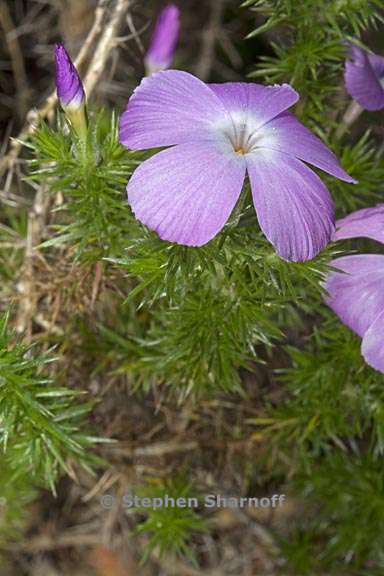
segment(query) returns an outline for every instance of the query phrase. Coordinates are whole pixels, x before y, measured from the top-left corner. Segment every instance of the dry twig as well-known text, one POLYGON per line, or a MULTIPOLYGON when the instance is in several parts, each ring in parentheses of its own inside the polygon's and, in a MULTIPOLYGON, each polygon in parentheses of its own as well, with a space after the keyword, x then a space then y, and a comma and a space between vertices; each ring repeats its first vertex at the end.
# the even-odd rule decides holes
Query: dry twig
POLYGON ((110 50, 114 47, 119 27, 129 7, 130 0, 117 0, 114 10, 108 24, 103 33, 96 49, 84 81, 85 88, 88 95, 92 92, 104 69, 108 58, 110 54, 110 50))

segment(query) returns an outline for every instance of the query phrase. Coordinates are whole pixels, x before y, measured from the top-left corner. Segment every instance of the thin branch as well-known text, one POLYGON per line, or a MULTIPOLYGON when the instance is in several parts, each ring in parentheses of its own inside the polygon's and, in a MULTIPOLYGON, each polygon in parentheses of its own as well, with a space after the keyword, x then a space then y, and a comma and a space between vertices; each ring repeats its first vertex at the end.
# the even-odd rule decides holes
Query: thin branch
POLYGON ((127 39, 133 38, 135 41, 141 54, 143 55, 145 53, 145 49, 142 42, 140 37, 143 32, 148 28, 150 24, 149 22, 144 25, 141 29, 140 31, 137 31, 133 22, 132 16, 128 13, 126 19, 128 27, 131 33, 126 39, 129 40, 127 39))
POLYGON ((115 7, 109 22, 106 27, 97 46, 97 47, 84 80, 85 90, 88 95, 92 92, 100 77, 104 69, 111 50, 114 47, 119 28, 128 9, 131 0, 117 0, 115 7))

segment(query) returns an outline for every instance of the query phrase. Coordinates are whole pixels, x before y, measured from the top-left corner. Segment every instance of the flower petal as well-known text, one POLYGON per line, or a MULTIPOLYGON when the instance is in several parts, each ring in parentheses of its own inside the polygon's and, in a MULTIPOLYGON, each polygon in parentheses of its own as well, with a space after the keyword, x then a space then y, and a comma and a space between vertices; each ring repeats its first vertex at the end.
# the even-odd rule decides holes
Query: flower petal
POLYGON ((384 255, 364 254, 343 257, 335 259, 330 263, 333 267, 338 269, 342 272, 331 272, 328 277, 325 286, 328 296, 325 301, 339 317, 341 321, 362 337, 377 317, 384 309, 384 292, 382 288, 384 284, 384 255))
POLYGON ((284 112, 260 128, 260 141, 263 147, 281 151, 298 158, 313 165, 338 178, 347 182, 356 182, 353 178, 348 175, 341 167, 338 160, 331 150, 318 138, 308 129, 296 119, 294 115, 288 112, 284 112))
POLYGON ((236 155, 229 149, 225 152, 216 148, 210 143, 203 142, 191 144, 184 144, 162 151, 140 165, 129 181, 127 189, 129 202, 135 215, 141 222, 157 232, 162 239, 190 246, 199 246, 205 244, 221 230, 229 217, 241 192, 246 170, 244 158, 236 155))
POLYGON ((375 369, 381 372, 384 372, 384 310, 375 320, 364 335, 362 343, 362 353, 367 363, 375 369))
POLYGON ((209 88, 218 96, 231 116, 236 119, 237 115, 245 117, 249 129, 255 130, 297 102, 299 98, 298 93, 288 84, 270 86, 266 86, 254 83, 234 83, 230 82, 221 84, 208 84, 209 88))
POLYGON ((130 148, 137 150, 179 144, 192 141, 209 139, 213 137, 212 123, 219 118, 225 118, 227 114, 219 98, 202 82, 191 74, 182 71, 166 70, 154 74, 143 79, 141 83, 135 90, 128 103, 127 108, 121 118, 120 129, 120 142, 130 148))
POLYGON ((377 61, 369 57, 368 53, 356 46, 351 47, 351 56, 352 60, 347 60, 345 66, 345 79, 347 90, 351 97, 355 99, 362 107, 368 110, 378 110, 384 107, 384 89, 380 82, 376 72, 378 69, 377 61))
POLYGON ((384 204, 378 204, 377 206, 369 208, 362 209, 354 212, 341 219, 336 222, 336 231, 333 237, 334 240, 338 240, 350 238, 366 237, 380 242, 384 244, 384 204))
POLYGON ((368 53, 368 59, 375 73, 379 80, 384 78, 384 57, 372 53, 368 53))
POLYGON ((317 175, 299 160, 277 151, 260 149, 256 152, 245 156, 251 185, 254 204, 261 229, 283 259, 290 261, 303 261, 311 259, 321 251, 329 241, 333 230, 333 204, 328 190, 317 175))

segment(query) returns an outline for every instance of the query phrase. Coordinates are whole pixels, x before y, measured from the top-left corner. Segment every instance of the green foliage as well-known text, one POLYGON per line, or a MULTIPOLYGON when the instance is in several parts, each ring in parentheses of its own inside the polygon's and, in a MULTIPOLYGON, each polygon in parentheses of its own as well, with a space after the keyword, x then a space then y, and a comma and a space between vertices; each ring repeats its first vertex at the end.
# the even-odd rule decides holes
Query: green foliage
POLYGON ((265 19, 264 23, 249 33, 249 37, 279 28, 279 42, 272 41, 271 46, 275 56, 262 56, 256 70, 250 76, 257 78, 261 77, 269 82, 290 82, 295 86, 305 101, 305 108, 299 105, 299 110, 305 117, 321 119, 328 97, 338 89, 337 79, 340 73, 345 48, 343 42, 347 37, 359 36, 361 31, 368 27, 373 26, 383 19, 380 9, 382 5, 381 0, 307 0, 300 2, 293 0, 248 0, 243 4, 265 19))
POLYGON ((345 450, 349 444, 363 438, 369 441, 373 454, 380 456, 383 452, 383 428, 384 376, 368 367, 362 358, 360 349, 361 343, 360 339, 344 326, 332 315, 314 330, 304 349, 300 349, 290 345, 286 348, 291 360, 291 367, 280 371, 280 379, 287 384, 287 396, 285 401, 276 406, 268 406, 264 415, 252 420, 259 432, 269 437, 270 442, 291 455, 294 447, 298 460, 302 459, 305 466, 309 465, 307 458, 317 456, 335 449, 345 450))
POLYGON ((58 223, 52 227, 57 233, 44 243, 44 247, 67 243, 76 247, 76 258, 94 261, 104 256, 119 251, 134 224, 134 220, 131 216, 124 196, 127 179, 144 154, 130 153, 118 143, 118 120, 115 114, 109 115, 103 111, 91 117, 87 143, 79 140, 75 134, 59 122, 57 130, 53 130, 44 124, 36 133, 29 147, 33 153, 33 157, 30 161, 30 180, 40 183, 45 183, 53 193, 61 193, 64 197, 63 204, 56 208, 58 223))
POLYGON ((382 183, 384 179, 384 172, 383 151, 377 144, 373 138, 370 130, 366 130, 353 144, 340 143, 338 142, 332 146, 344 169, 355 178, 359 182, 355 185, 351 185, 336 179, 327 177, 324 178, 332 191, 336 206, 339 211, 340 216, 366 206, 374 205, 382 200, 382 183))
POLYGON ((70 466, 71 461, 90 469, 91 465, 98 460, 88 451, 96 440, 80 430, 84 417, 90 410, 92 406, 90 402, 80 402, 81 393, 75 390, 57 386, 44 373, 48 364, 55 360, 48 354, 37 355, 32 347, 28 347, 14 339, 14 335, 7 330, 7 314, 0 319, 0 444, 3 454, 4 465, 14 472, 14 478, 28 474, 31 481, 49 486, 54 492, 55 482, 60 470, 72 473, 70 466))
POLYGON ((332 452, 312 462, 310 474, 302 473, 295 481, 296 489, 303 499, 305 506, 304 515, 306 519, 303 524, 303 515, 293 528, 289 538, 280 543, 293 574, 311 575, 325 571, 335 575, 344 574, 349 576, 380 575, 384 567, 383 544, 384 499, 383 468, 383 460, 374 458, 355 445, 348 450, 332 452), (369 567, 365 561, 370 558, 369 567))
POLYGON ((322 23, 324 30, 317 34, 329 34, 342 39, 348 31, 356 35, 365 29, 375 25, 381 18, 379 10, 382 6, 381 0, 308 0, 304 3, 298 3, 293 0, 246 0, 243 5, 266 18, 266 22, 250 33, 249 38, 278 26, 295 26, 299 28, 310 27, 312 31, 317 24, 318 28, 322 23), (314 22, 314 14, 317 18, 314 22))
POLYGON ((285 473, 288 461, 293 482, 289 487, 303 499, 306 507, 289 531, 289 537, 280 543, 291 574, 320 574, 329 570, 331 574, 361 575, 367 558, 372 559, 372 574, 379 574, 384 562, 382 554, 382 524, 384 500, 383 483, 383 472, 384 376, 368 367, 361 356, 361 340, 339 322, 332 313, 324 313, 323 322, 317 326, 303 348, 288 346, 286 350, 290 357, 290 367, 279 371, 279 379, 287 385, 285 400, 276 405, 267 405, 264 414, 251 420, 259 437, 267 441, 268 449, 264 455, 267 467, 285 473))
MULTIPOLYGON (((142 562, 146 562, 154 549, 158 549, 160 555, 168 554, 174 556, 183 556, 188 558, 192 563, 196 563, 195 557, 190 544, 194 534, 206 531, 208 527, 208 523, 204 518, 200 517, 193 507, 172 506, 167 507, 137 509, 141 512, 145 512, 147 517, 136 529, 137 534, 148 534, 149 538, 144 550, 142 562)), ((166 495, 175 500, 180 499, 187 504, 188 498, 196 498, 191 489, 191 485, 183 479, 178 478, 157 486, 147 485, 137 492, 143 492, 143 496, 151 498, 161 498, 164 502, 166 495)))
MULTIPOLYGON (((276 320, 284 320, 289 302, 296 308, 308 309, 309 294, 318 298, 331 253, 326 251, 315 261, 297 264, 290 264, 280 259, 257 228, 253 209, 248 208, 233 219, 216 239, 202 248, 186 248, 161 241, 147 232, 127 249, 127 257, 111 260, 127 272, 129 277, 136 283, 126 299, 129 316, 136 308, 142 313, 147 326, 142 335, 118 330, 118 321, 114 317, 112 326, 104 326, 102 330, 109 343, 121 353, 121 365, 118 371, 134 374, 138 385, 149 391, 153 381, 162 381, 184 397, 188 393, 199 396, 221 390, 241 392, 239 368, 251 368, 251 361, 264 361, 256 350, 257 345, 271 346, 273 342, 284 337, 276 320)), ((125 318, 122 325, 129 326, 129 320, 125 318)))
POLYGON ((5 457, 1 454, 0 459, 0 549, 5 547, 7 542, 11 539, 14 540, 21 537, 27 512, 27 506, 36 496, 36 490, 32 485, 27 471, 21 471, 17 476, 5 457))

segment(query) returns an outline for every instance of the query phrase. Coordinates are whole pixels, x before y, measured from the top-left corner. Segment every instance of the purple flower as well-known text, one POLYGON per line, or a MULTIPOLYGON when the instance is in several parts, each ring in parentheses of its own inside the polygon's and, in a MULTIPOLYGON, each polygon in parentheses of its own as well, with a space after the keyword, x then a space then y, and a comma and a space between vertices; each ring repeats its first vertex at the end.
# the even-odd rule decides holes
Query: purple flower
POLYGON ((56 83, 57 95, 64 110, 70 109, 77 110, 85 104, 85 95, 83 86, 77 71, 70 58, 65 48, 62 44, 57 44, 55 49, 56 69, 56 83))
POLYGON ((180 24, 180 12, 177 6, 170 4, 162 10, 157 20, 155 29, 151 41, 149 49, 145 57, 145 64, 148 76, 157 71, 165 70, 171 65, 176 45, 178 40, 180 24))
MULTIPOLYGON (((326 302, 345 324, 362 338, 362 352, 367 364, 384 373, 384 255, 370 254, 364 254, 337 258, 330 263, 341 272, 331 272, 328 276, 325 287, 328 293, 326 302)), ((336 223, 337 229, 335 236, 337 240, 347 238, 364 237, 384 242, 384 203, 372 208, 364 209, 353 213, 336 223)))
POLYGON ((346 61, 345 68, 345 79, 347 90, 351 97, 359 103, 364 108, 372 111, 384 108, 384 57, 369 53, 356 46, 352 45, 350 48, 350 59, 346 61))
POLYGON ((250 83, 205 84, 187 72, 168 70, 145 78, 130 99, 120 124, 120 141, 129 148, 138 150, 166 146, 173 146, 155 155, 140 165, 129 181, 127 189, 129 202, 137 218, 159 234, 160 238, 190 246, 200 246, 212 239, 225 225, 240 195, 246 172, 250 180, 254 203, 261 229, 283 259, 294 261, 310 260, 327 244, 334 229, 333 206, 328 190, 317 175, 303 162, 308 162, 342 180, 353 182, 352 178, 342 169, 333 153, 292 115, 285 111, 298 100, 298 94, 288 85, 266 86, 250 83))
POLYGON ((362 209, 352 213, 336 222, 336 230, 333 237, 333 240, 338 240, 352 238, 365 237, 375 240, 384 244, 384 204, 379 204, 374 207, 362 209))

